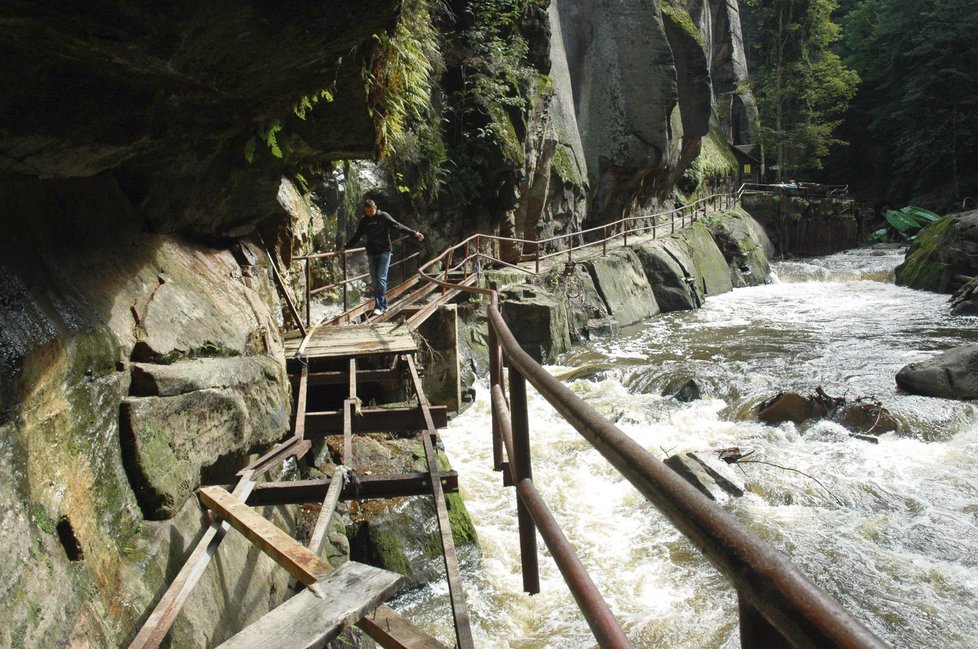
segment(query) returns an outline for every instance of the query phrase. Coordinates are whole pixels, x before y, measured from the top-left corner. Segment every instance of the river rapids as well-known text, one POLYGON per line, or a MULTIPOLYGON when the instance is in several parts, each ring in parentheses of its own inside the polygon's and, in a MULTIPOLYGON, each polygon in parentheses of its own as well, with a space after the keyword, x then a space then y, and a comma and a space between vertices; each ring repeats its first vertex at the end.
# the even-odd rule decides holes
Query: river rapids
MULTIPOLYGON (((739 465, 749 493, 724 505, 731 514, 780 551, 893 647, 974 648, 978 643, 978 409, 970 403, 907 395, 896 390, 894 375, 903 366, 953 346, 978 342, 974 319, 950 317, 946 297, 894 286, 891 271, 902 259, 902 251, 862 249, 822 258, 775 264, 775 283, 709 297, 703 309, 661 315, 616 336, 577 347, 548 370, 558 376, 570 373, 569 387, 657 457, 681 451, 738 447, 756 461, 739 465), (900 421, 900 431, 883 434, 878 445, 854 439, 843 427, 828 421, 767 426, 752 415, 757 404, 781 390, 811 394, 818 385, 832 396, 875 396, 900 421), (662 392, 694 377, 704 398, 684 404, 662 392)), ((695 648, 739 648, 736 593, 726 580, 657 511, 530 388, 530 410, 534 481, 635 647, 695 648)), ((490 409, 487 389, 481 387, 475 404, 452 422, 442 436, 481 541, 482 556, 463 556, 463 578, 477 646, 491 648, 593 647, 596 643, 541 541, 541 594, 522 594, 514 493, 491 468, 490 409)), ((451 645, 453 638, 445 584, 438 583, 401 597, 396 607, 451 645)))

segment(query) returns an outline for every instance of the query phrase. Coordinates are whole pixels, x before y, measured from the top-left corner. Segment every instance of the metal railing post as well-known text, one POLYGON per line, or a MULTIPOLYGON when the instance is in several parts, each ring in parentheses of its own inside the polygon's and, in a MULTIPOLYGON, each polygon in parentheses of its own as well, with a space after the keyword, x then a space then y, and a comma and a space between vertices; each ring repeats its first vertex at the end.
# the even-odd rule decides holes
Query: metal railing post
POLYGON ((344 249, 342 253, 343 294, 343 304, 344 312, 349 309, 348 300, 348 272, 347 253, 344 249))
MULTIPOLYGON (((525 378, 511 365, 509 371, 510 402, 513 443, 516 457, 509 457, 514 474, 514 482, 518 483, 525 479, 532 479, 526 387, 525 378)), ((520 542, 520 547, 524 592, 535 594, 540 592, 539 573, 535 527, 528 509, 518 497, 517 508, 520 542)))
MULTIPOLYGON (((490 389, 497 385, 502 386, 502 373, 500 365, 500 348, 494 326, 490 322, 488 326, 489 368, 490 389)), ((493 469, 498 471, 503 469, 503 442, 499 422, 493 410, 492 421, 492 435, 493 469)))
POLYGON ((607 255, 607 226, 604 226, 602 232, 602 255, 605 256, 607 255))
POLYGON ((306 326, 308 327, 312 325, 312 288, 310 285, 312 282, 312 274, 311 261, 307 256, 304 261, 306 262, 306 326))
POLYGON ((741 649, 793 649, 794 645, 790 642, 780 633, 746 600, 744 596, 738 593, 738 601, 741 649))
POLYGON ((626 220, 624 224, 623 235, 623 246, 627 248, 628 242, 628 234, 629 228, 627 220, 626 220))
POLYGON ((535 273, 539 275, 540 269, 540 244, 538 240, 535 245, 535 273))

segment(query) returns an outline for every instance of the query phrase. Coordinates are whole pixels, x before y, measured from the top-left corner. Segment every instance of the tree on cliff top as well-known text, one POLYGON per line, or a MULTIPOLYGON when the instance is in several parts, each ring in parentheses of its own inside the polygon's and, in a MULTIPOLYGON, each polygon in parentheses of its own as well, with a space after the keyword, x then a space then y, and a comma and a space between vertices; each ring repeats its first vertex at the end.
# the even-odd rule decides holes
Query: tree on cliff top
POLYGON ((841 143, 834 134, 859 82, 858 77, 830 47, 841 38, 841 29, 832 20, 832 13, 838 6, 837 0, 748 0, 753 50, 751 79, 760 114, 762 140, 765 150, 774 154, 779 180, 799 170, 821 168, 822 161, 828 154, 830 145, 841 143))

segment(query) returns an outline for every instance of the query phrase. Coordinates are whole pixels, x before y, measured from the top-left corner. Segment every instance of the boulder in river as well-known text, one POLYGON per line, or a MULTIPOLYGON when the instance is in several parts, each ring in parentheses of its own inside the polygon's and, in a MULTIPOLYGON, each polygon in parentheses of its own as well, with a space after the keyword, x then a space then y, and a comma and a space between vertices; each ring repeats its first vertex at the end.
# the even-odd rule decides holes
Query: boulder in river
POLYGON ((978 345, 968 345, 954 348, 927 360, 909 364, 902 368, 896 375, 897 386, 904 391, 920 395, 954 399, 978 399, 978 345))
POLYGON ((761 421, 774 425, 787 421, 799 424, 815 415, 815 407, 810 399, 794 392, 781 392, 758 406, 758 416, 761 421))
POLYGON ((716 501, 725 502, 732 496, 738 497, 744 495, 746 488, 744 482, 726 463, 717 459, 708 453, 692 452, 685 452, 670 456, 665 460, 666 464, 708 497, 716 501))

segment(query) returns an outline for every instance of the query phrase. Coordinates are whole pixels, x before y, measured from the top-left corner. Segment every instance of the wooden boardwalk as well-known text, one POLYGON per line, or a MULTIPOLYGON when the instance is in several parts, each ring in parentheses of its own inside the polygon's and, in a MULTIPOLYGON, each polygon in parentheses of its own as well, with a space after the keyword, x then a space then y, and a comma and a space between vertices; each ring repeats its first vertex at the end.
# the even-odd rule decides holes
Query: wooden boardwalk
POLYGON ((203 486, 198 492, 202 504, 213 512, 215 521, 130 645, 130 649, 158 648, 226 533, 233 528, 287 570, 306 589, 220 645, 229 649, 257 649, 263 647, 320 647, 354 622, 384 648, 448 649, 443 643, 419 629, 383 603, 403 583, 399 575, 350 561, 335 571, 319 557, 327 529, 340 501, 425 495, 434 500, 458 649, 470 649, 474 646, 447 509, 445 494, 458 491, 457 474, 438 470, 434 448, 436 429, 447 425, 447 407, 428 404, 413 357, 418 348, 409 323, 375 320, 363 324, 310 327, 303 337, 286 339, 285 351, 294 397, 293 435, 239 471, 237 487, 203 486), (427 472, 377 475, 372 466, 355 466, 353 451, 356 436, 372 433, 417 434, 423 443, 427 472), (341 438, 343 443, 330 478, 314 480, 269 481, 267 476, 292 457, 297 461, 312 450, 312 441, 326 437, 341 438), (266 520, 253 507, 274 502, 278 504, 321 503, 321 512, 306 547, 266 520), (361 401, 363 386, 382 386, 407 383, 412 386, 409 405, 368 407, 361 401), (321 409, 306 408, 315 403, 321 409))
POLYGON ((412 353, 417 352, 417 347, 409 327, 403 323, 381 322, 356 325, 319 327, 312 330, 307 338, 293 338, 285 341, 286 358, 290 359, 299 356, 310 358, 352 358, 364 356, 387 354, 412 353))

